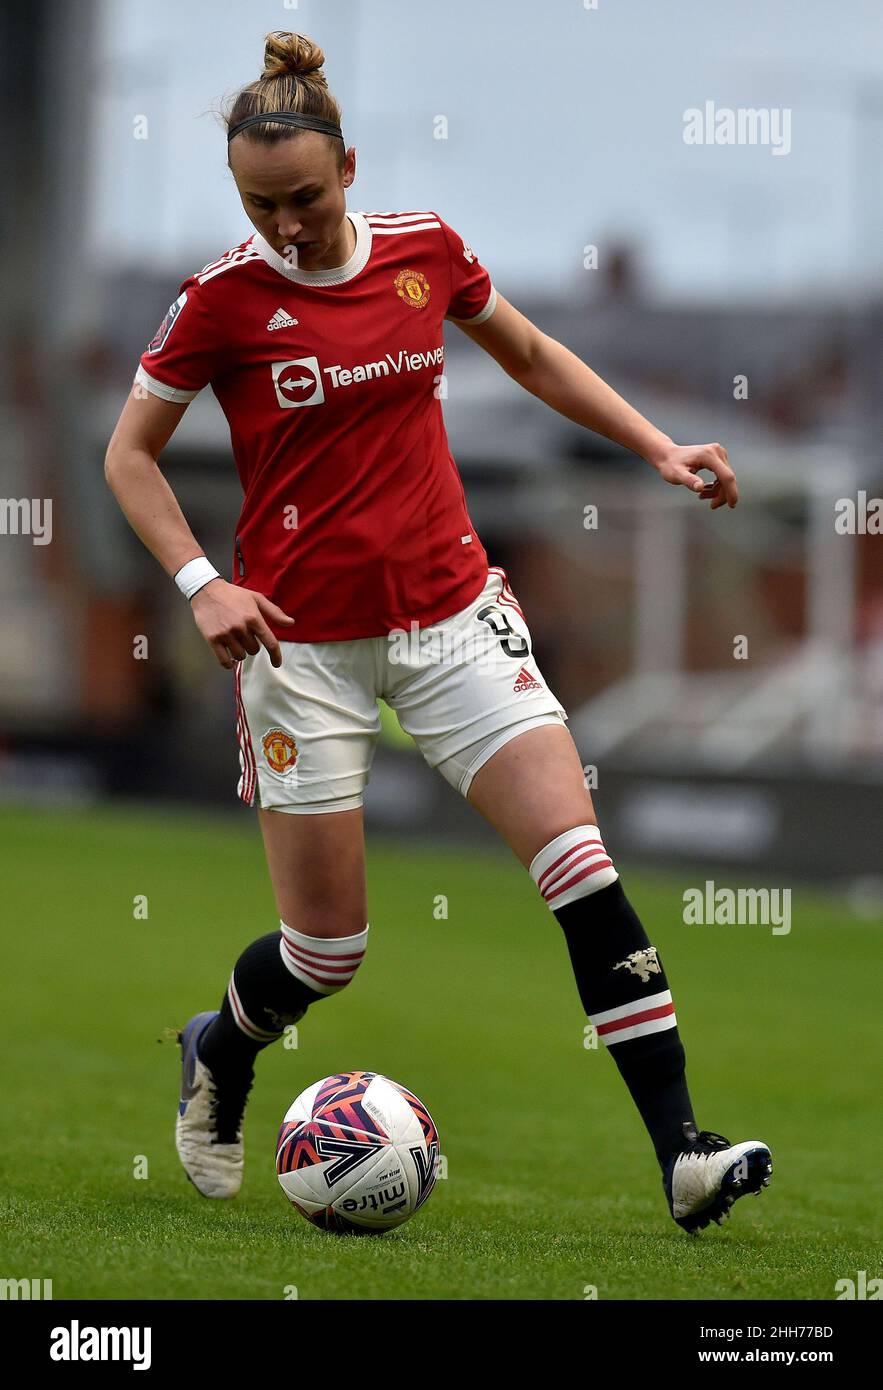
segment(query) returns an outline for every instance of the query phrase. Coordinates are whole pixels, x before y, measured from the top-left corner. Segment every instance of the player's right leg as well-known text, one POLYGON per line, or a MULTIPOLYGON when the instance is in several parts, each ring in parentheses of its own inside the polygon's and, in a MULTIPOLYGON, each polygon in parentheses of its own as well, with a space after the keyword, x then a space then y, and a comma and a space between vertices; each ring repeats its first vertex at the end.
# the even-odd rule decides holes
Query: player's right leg
POLYGON ((365 953, 368 935, 364 838, 361 806, 379 726, 373 683, 374 651, 370 640, 327 644, 283 644, 283 668, 272 668, 264 648, 237 668, 237 715, 242 771, 239 793, 250 805, 257 799, 266 855, 279 915, 278 927, 253 941, 236 961, 220 1010, 196 1015, 179 1035, 182 1046, 182 1086, 175 1142, 186 1172, 204 1196, 235 1196, 242 1181, 242 1121, 257 1054, 302 1018, 311 1004, 339 991, 351 981, 365 953))

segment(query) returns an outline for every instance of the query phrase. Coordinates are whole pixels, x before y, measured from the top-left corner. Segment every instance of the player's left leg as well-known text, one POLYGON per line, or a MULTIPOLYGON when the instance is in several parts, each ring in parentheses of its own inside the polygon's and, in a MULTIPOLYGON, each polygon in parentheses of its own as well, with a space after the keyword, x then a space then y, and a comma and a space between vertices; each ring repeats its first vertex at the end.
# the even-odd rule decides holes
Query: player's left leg
POLYGON ((566 726, 547 725, 519 734, 493 753, 471 780, 467 798, 499 832, 528 871, 563 930, 584 1009, 613 1056, 651 1136, 661 1167, 684 1144, 684 1126, 696 1128, 686 1081, 684 1049, 679 1036, 673 1002, 660 957, 629 902, 603 842, 577 750, 566 726))
POLYGON ((696 1231, 713 1219, 720 1223, 738 1196, 758 1191, 770 1181, 771 1161, 767 1146, 755 1140, 732 1145, 720 1135, 697 1131, 685 1075, 685 1053, 678 1031, 673 1001, 659 952, 651 942, 627 898, 602 839, 576 747, 566 727, 547 725, 518 734, 493 752, 473 776, 466 797, 500 833, 529 872, 564 932, 583 1008, 613 1057, 653 1141, 672 1215, 686 1230, 696 1231))

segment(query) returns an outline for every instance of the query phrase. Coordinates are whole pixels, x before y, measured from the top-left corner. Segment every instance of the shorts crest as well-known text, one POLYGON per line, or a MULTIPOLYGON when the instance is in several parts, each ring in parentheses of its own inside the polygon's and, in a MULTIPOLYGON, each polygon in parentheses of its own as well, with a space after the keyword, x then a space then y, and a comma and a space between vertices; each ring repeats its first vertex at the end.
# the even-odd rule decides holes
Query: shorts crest
POLYGON ((285 774, 296 765, 298 754, 298 749, 294 738, 286 731, 277 727, 269 729, 262 737, 261 744, 266 761, 271 769, 278 774, 285 774))

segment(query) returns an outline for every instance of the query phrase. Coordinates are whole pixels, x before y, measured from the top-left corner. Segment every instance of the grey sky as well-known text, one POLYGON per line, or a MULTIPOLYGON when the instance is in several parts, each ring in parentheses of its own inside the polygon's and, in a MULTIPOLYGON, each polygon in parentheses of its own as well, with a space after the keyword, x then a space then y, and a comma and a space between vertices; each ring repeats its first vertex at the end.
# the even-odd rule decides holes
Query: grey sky
POLYGON ((344 138, 357 148, 358 168, 348 205, 366 210, 434 208, 473 245, 504 295, 536 290, 564 293, 583 279, 582 247, 626 234, 640 242, 647 270, 661 296, 729 300, 835 294, 879 282, 883 261, 883 10, 878 0, 740 0, 597 0, 598 10, 584 8, 583 0, 446 0, 306 0, 294 5, 277 0, 104 0, 93 142, 91 240, 102 263, 141 260, 179 280, 252 232, 226 168, 223 131, 208 109, 260 73, 264 33, 274 28, 302 31, 324 47, 328 80, 344 109, 344 138), (769 146, 690 147, 683 142, 683 112, 709 101, 721 107, 790 108, 792 152, 776 157, 769 146), (149 117, 150 140, 133 140, 133 118, 149 117), (434 118, 447 117, 448 139, 433 138, 434 118))

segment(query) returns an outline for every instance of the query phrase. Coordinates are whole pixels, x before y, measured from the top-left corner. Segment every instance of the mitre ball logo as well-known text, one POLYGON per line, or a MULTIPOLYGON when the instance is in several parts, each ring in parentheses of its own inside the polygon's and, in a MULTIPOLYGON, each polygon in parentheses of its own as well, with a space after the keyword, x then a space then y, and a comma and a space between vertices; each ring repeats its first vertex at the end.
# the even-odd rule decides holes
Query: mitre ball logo
POLYGON ((284 730, 279 728, 274 728, 267 731, 262 737, 262 746, 265 758, 270 768, 278 774, 285 774, 294 767, 298 756, 298 750, 294 738, 284 730))
POLYGON ((320 366, 316 356, 309 356, 304 358, 272 363, 273 382, 279 405, 288 408, 320 404, 325 400, 320 366))
POLYGON ((394 285, 397 293, 402 300, 411 307, 421 309, 429 302, 430 294, 429 282, 421 272, 407 269, 399 272, 395 278, 394 285))

